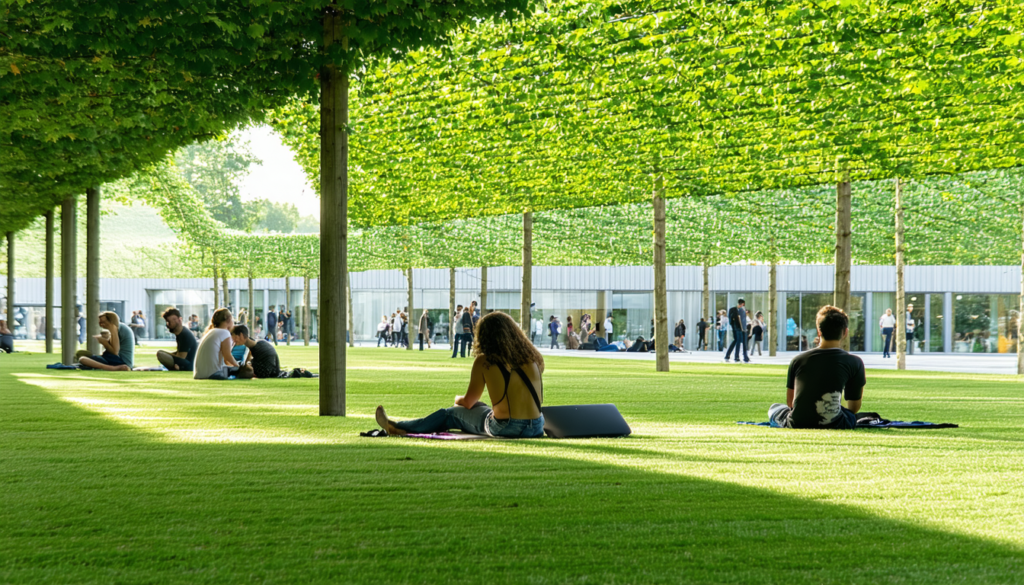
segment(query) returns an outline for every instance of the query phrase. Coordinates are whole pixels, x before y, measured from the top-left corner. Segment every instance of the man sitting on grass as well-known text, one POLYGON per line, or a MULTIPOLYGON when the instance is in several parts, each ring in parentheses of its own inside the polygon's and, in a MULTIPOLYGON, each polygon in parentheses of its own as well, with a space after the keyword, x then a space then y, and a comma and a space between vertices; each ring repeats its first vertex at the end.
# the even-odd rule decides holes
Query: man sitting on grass
POLYGON ((848 316, 840 309, 833 306, 824 306, 817 312, 816 323, 820 342, 818 348, 803 353, 792 360, 788 371, 786 404, 773 404, 768 411, 772 427, 802 428, 855 429, 857 421, 856 413, 861 409, 863 389, 866 382, 864 364, 860 358, 852 355, 842 349, 842 342, 848 335, 848 316), (841 404, 845 392, 846 408, 841 404))
POLYGON ((254 340, 249 337, 249 331, 246 325, 236 325, 232 330, 232 340, 235 345, 245 345, 249 350, 249 355, 245 365, 251 365, 253 375, 257 378, 277 378, 281 372, 278 354, 273 346, 266 340, 254 340))
POLYGON ((157 360, 170 371, 183 371, 192 372, 198 343, 194 334, 184 327, 179 309, 172 307, 164 311, 162 315, 167 329, 176 339, 176 352, 157 351, 157 360))

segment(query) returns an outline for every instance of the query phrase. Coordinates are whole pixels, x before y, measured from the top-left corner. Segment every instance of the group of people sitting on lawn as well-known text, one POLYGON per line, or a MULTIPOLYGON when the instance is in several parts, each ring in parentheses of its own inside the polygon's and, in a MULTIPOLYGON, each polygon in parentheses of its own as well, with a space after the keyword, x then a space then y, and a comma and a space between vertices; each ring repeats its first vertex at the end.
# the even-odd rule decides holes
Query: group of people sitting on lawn
MULTIPOLYGON (((467 390, 464 395, 457 395, 452 406, 440 409, 423 418, 401 421, 389 419, 383 406, 378 406, 375 415, 377 423, 386 433, 395 435, 434 433, 455 430, 499 437, 532 438, 542 436, 544 423, 542 411, 544 359, 512 317, 500 312, 493 312, 481 318, 476 325, 473 346, 474 361, 467 390), (485 388, 493 406, 480 402, 485 388)), ((792 428, 855 429, 866 379, 863 361, 842 348, 843 341, 849 334, 849 317, 838 307, 825 306, 817 313, 818 347, 803 353, 792 360, 787 377, 786 403, 773 404, 768 410, 772 427, 792 428)))
MULTIPOLYGON (((235 325, 230 309, 220 308, 215 311, 201 341, 186 327, 179 310, 173 307, 165 310, 162 316, 168 331, 175 337, 176 347, 174 352, 159 350, 156 356, 161 365, 169 371, 193 372, 193 379, 227 380, 232 377, 244 379, 280 377, 281 371, 279 358, 273 345, 264 339, 253 340, 246 325, 235 325)), ((128 325, 121 323, 116 313, 109 311, 99 314, 99 325, 103 331, 95 337, 104 350, 101 355, 83 356, 79 358, 80 368, 110 371, 131 371, 134 366, 134 336, 128 325)))

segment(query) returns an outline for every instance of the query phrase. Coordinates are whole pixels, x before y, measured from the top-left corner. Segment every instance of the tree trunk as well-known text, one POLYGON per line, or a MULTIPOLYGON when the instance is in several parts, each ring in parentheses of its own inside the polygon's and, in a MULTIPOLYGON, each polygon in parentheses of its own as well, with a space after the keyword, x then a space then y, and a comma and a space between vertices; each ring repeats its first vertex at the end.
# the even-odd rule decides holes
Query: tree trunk
POLYGON ((255 334, 256 318, 258 314, 255 307, 254 293, 253 276, 252 270, 250 269, 247 274, 248 280, 248 298, 247 305, 249 326, 253 335, 255 334))
POLYGON ((455 345, 455 324, 457 319, 455 315, 455 306, 456 290, 455 286, 456 278, 456 269, 452 266, 449 270, 450 283, 449 288, 449 327, 448 336, 451 347, 454 351, 455 345))
MULTIPOLYGON (((229 307, 231 304, 231 299, 229 291, 228 278, 227 269, 221 269, 220 274, 224 305, 225 307, 229 307)), ((232 307, 232 312, 236 312, 238 307, 232 307)))
MULTIPOLYGON (((1024 208, 1021 212, 1022 222, 1022 245, 1021 276, 1021 294, 1019 302, 1019 308, 1017 328, 1018 328, 1017 347, 1017 375, 1024 374, 1024 346, 1021 345, 1024 343, 1024 208)), ((947 351, 951 350, 947 346, 947 351)))
POLYGON ((214 310, 221 308, 220 298, 220 294, 219 271, 218 267, 216 263, 216 257, 214 256, 213 272, 213 276, 214 310))
POLYGON ((406 272, 407 280, 407 311, 408 323, 407 327, 408 339, 407 350, 411 351, 414 345, 414 341, 418 327, 418 322, 414 323, 414 317, 415 313, 414 302, 413 273, 413 268, 409 267, 406 272))
POLYGON ((55 282, 54 271, 54 216, 52 208, 45 214, 46 222, 46 233, 45 270, 46 274, 45 309, 45 352, 52 355, 55 326, 53 319, 54 295, 54 286, 55 282))
POLYGON ((6 306, 5 310, 7 319, 7 326, 13 334, 15 330, 15 312, 14 314, 15 296, 15 233, 11 231, 6 233, 7 247, 7 283, 6 306))
MULTIPOLYGON (((701 304, 702 307, 701 312, 701 318, 707 317, 710 319, 711 312, 709 294, 710 296, 709 283, 709 266, 707 260, 703 264, 703 284, 701 304)), ((697 348, 699 350, 704 350, 707 346, 711 334, 714 330, 713 325, 713 319, 708 323, 708 327, 705 331, 705 345, 697 348)))
POLYGON ((777 355, 778 343, 778 336, 775 331, 778 321, 777 284, 777 265, 775 260, 773 260, 770 267, 769 276, 769 304, 767 330, 763 333, 768 342, 769 352, 769 356, 773 357, 777 355))
MULTIPOLYGON (((286 298, 285 307, 286 315, 291 313, 291 300, 290 277, 286 276, 284 277, 285 283, 285 292, 286 298)), ((287 346, 290 346, 291 337, 289 332, 294 314, 286 324, 284 328, 284 333, 287 346)))
POLYGON ((533 223, 532 212, 526 212, 523 216, 523 237, 522 260, 521 309, 521 326, 524 332, 529 336, 531 324, 531 313, 530 309, 532 302, 532 225, 533 223))
POLYGON ((666 226, 663 178, 659 173, 654 182, 653 204, 654 212, 654 243, 653 247, 655 335, 656 371, 665 372, 669 371, 669 344, 671 340, 668 334, 666 275, 666 257, 665 240, 666 226))
POLYGON ((304 346, 309 346, 310 342, 310 325, 311 313, 310 304, 311 300, 310 291, 310 277, 307 273, 304 277, 303 304, 303 314, 302 318, 303 324, 303 334, 304 346))
MULTIPOLYGON (((849 314, 850 310, 851 282, 851 262, 852 258, 851 239, 852 230, 851 225, 851 184, 846 175, 837 186, 836 218, 835 223, 835 277, 833 305, 849 314)), ((850 347, 849 335, 843 341, 843 349, 848 351, 850 347)))
POLYGON ((482 316, 487 314, 487 304, 488 282, 488 267, 485 265, 481 267, 481 307, 480 311, 482 316))
POLYGON ((895 240, 896 288, 896 337, 897 369, 902 370, 906 369, 906 317, 904 271, 904 215, 902 189, 901 181, 897 178, 895 188, 895 240))
MULTIPOLYGON (((321 275, 319 282, 319 337, 320 387, 319 410, 322 416, 345 416, 346 345, 347 314, 346 291, 347 271, 348 107, 349 76, 347 64, 339 68, 336 64, 328 63, 320 71, 321 95, 320 111, 321 169, 321 275)), ((326 49, 340 42, 347 53, 348 41, 341 33, 341 17, 333 7, 328 7, 323 16, 324 45, 326 49)))
POLYGON ((97 186, 86 190, 87 223, 86 272, 86 298, 87 348, 91 355, 98 355, 102 352, 99 342, 92 336, 100 334, 98 319, 100 308, 100 190, 97 186))
POLYGON ((72 366, 77 348, 77 325, 79 312, 77 306, 77 213, 76 198, 68 197, 62 201, 61 212, 61 251, 62 255, 61 278, 62 346, 62 363, 72 366))

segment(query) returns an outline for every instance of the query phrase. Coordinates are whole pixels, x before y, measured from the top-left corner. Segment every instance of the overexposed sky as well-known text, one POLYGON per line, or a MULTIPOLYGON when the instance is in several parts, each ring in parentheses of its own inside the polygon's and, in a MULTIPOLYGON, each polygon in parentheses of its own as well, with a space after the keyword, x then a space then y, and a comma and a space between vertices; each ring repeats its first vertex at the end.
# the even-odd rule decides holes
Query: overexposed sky
POLYGON ((270 126, 262 125, 238 133, 244 139, 249 140, 253 154, 262 161, 262 166, 251 166, 251 173, 239 185, 244 201, 260 198, 282 203, 293 203, 301 215, 312 215, 319 220, 320 214, 320 206, 319 199, 308 183, 300 165, 294 161, 291 150, 283 144, 278 134, 270 126))

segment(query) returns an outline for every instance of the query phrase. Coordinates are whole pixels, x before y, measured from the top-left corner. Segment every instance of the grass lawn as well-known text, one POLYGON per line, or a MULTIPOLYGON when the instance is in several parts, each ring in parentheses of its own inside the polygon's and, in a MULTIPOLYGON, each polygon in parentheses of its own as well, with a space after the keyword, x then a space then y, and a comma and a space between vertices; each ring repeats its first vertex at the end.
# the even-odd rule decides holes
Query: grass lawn
MULTIPOLYGON (((734 425, 736 420, 765 420, 767 405, 784 397, 784 367, 674 364, 671 374, 655 374, 652 363, 550 357, 544 385, 548 404, 617 403, 636 433, 626 439, 453 442, 358 438, 357 431, 373 429, 372 408, 381 403, 397 418, 426 414, 464 391, 469 360, 452 360, 442 353, 360 348, 350 351, 347 418, 318 417, 316 380, 195 382, 182 374, 59 372, 42 369, 53 355, 0 355, 0 583, 530 583, 1023 583, 1024 572, 1024 386, 1018 378, 975 375, 870 372, 863 406, 890 418, 961 423, 953 430, 788 431, 734 425)), ((281 348, 284 364, 316 366, 316 349, 281 348)))

